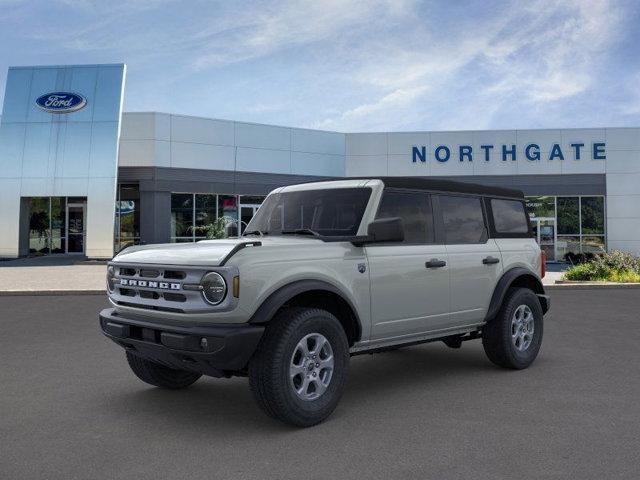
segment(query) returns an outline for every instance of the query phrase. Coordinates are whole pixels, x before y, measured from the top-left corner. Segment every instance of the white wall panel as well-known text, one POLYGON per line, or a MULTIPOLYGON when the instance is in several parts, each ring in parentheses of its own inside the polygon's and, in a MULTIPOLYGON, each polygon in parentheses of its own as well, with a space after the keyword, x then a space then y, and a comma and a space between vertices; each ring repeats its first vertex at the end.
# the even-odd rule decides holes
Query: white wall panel
POLYGON ((346 153, 348 156, 363 155, 387 155, 388 151, 387 142, 388 133, 356 133, 352 134, 348 134, 346 141, 346 153))
POLYGON ((124 113, 122 117, 122 125, 121 140, 145 140, 158 138, 158 133, 156 130, 156 120, 159 115, 154 113, 135 113, 124 113))
POLYGON ((607 235, 609 240, 614 241, 638 241, 640 238, 640 218, 613 218, 609 217, 607 220, 607 235))
POLYGON ((605 163, 606 167, 606 173, 640 173, 640 150, 615 150, 607 152, 607 159, 605 163))
POLYGON ((121 140, 119 151, 119 166, 129 167, 138 166, 149 166, 170 167, 170 161, 168 156, 161 163, 156 153, 155 143, 163 143, 168 146, 170 142, 157 142, 153 140, 121 140))
POLYGON ((612 219, 615 218, 636 218, 640 217, 640 192, 635 194, 621 195, 607 195, 606 204, 608 218, 612 219))
POLYGON ((217 120, 194 117, 181 116, 171 115, 171 141, 200 143, 214 145, 226 145, 230 146, 234 145, 234 122, 230 121, 217 120))
POLYGON ((287 174, 291 173, 291 152, 284 150, 276 150, 253 148, 237 147, 237 156, 236 169, 239 171, 264 172, 287 174))
POLYGON ((640 256, 640 240, 629 241, 613 240, 607 240, 607 248, 609 251, 614 250, 618 250, 631 253, 640 256))
POLYGON ((640 173, 629 173, 625 174, 613 173, 607 173, 606 180, 607 194, 612 195, 617 195, 636 194, 640 193, 640 173))
POLYGON ((606 130, 607 151, 620 150, 640 150, 640 128, 612 128, 606 130))
POLYGON ((279 150, 291 150, 291 128, 266 125, 245 123, 236 122, 235 127, 235 141, 237 146, 244 147, 261 148, 279 150))
POLYGON ((346 176, 383 176, 388 175, 387 162, 387 155, 347 155, 346 166, 346 176))
POLYGON ((291 150, 296 152, 317 153, 321 153, 335 155, 344 155, 345 151, 345 135, 341 133, 318 131, 293 128, 291 131, 291 150))
POLYGON ((299 152, 293 151, 291 154, 291 169, 290 173, 294 174, 305 175, 331 176, 340 177, 345 175, 344 164, 344 155, 331 155, 327 154, 299 152))
POLYGON ((234 158, 234 147, 228 146, 219 146, 193 143, 171 142, 171 167, 176 168, 194 168, 205 169, 228 170, 233 170, 235 165, 234 158))

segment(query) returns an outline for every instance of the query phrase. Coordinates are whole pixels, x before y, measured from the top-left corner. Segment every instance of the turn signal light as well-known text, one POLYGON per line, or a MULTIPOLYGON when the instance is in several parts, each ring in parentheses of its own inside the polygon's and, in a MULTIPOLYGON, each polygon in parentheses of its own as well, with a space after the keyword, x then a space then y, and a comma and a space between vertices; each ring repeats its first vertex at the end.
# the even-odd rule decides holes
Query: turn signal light
POLYGON ((234 276, 233 281, 233 295, 235 298, 239 298, 240 286, 240 281, 239 276, 234 276))
POLYGON ((544 250, 541 250, 540 256, 540 260, 541 264, 540 269, 541 270, 540 275, 541 278, 544 278, 546 273, 546 254, 544 250))

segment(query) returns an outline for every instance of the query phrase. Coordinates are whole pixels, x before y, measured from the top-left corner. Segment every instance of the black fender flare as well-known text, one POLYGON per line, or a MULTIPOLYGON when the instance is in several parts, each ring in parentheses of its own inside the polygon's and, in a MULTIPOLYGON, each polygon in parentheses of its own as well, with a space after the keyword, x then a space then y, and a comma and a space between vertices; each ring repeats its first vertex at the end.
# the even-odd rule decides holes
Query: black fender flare
POLYGON ((334 294, 341 298, 350 309, 356 322, 357 338, 361 338, 362 326, 357 310, 353 304, 345 294, 337 287, 327 282, 320 280, 298 280, 285 285, 281 287, 269 295, 257 309, 248 321, 252 324, 263 324, 267 323, 273 318, 277 311, 291 299, 298 295, 309 291, 320 290, 329 292, 334 294))
POLYGON ((539 278, 528 269, 521 267, 514 267, 503 273, 494 290, 485 319, 486 322, 491 321, 498 313, 509 288, 517 281, 518 284, 531 289, 538 296, 544 313, 548 312, 549 306, 549 298, 545 293, 543 285, 539 278))

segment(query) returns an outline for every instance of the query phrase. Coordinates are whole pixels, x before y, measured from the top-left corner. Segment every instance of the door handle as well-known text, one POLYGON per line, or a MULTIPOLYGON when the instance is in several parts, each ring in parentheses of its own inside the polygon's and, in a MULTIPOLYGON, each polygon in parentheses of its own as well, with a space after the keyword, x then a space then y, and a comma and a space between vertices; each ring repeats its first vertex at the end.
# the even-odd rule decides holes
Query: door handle
POLYGON ((446 266, 446 261, 435 259, 431 259, 425 263, 426 268, 441 268, 446 266))
POLYGON ((492 264, 496 264, 500 262, 501 261, 497 258, 490 256, 488 256, 482 260, 482 263, 486 265, 492 264))

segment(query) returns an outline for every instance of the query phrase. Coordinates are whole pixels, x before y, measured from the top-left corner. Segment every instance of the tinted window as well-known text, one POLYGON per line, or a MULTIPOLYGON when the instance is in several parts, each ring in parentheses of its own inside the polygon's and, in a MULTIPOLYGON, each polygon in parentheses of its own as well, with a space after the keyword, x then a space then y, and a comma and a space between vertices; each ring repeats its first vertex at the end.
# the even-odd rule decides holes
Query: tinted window
POLYGON ((491 207, 493 214, 494 223, 496 231, 500 233, 528 233, 529 229, 523 202, 509 200, 491 199, 491 207))
POLYGON ((253 231, 258 230, 271 235, 280 235, 284 231, 292 231, 300 229, 310 229, 324 236, 351 236, 356 235, 371 193, 371 188, 334 188, 332 189, 292 191, 272 194, 268 196, 248 225, 246 231, 253 231))
POLYGON ((382 198, 376 218, 388 218, 399 217, 403 220, 404 228, 405 243, 433 243, 434 239, 433 218, 430 196, 428 194, 407 192, 385 191, 382 198))
POLYGON ((486 237, 486 231, 485 227, 482 207, 480 198, 468 197, 446 196, 440 196, 440 202, 445 232, 446 243, 451 244, 458 244, 481 243, 485 241, 486 237))

